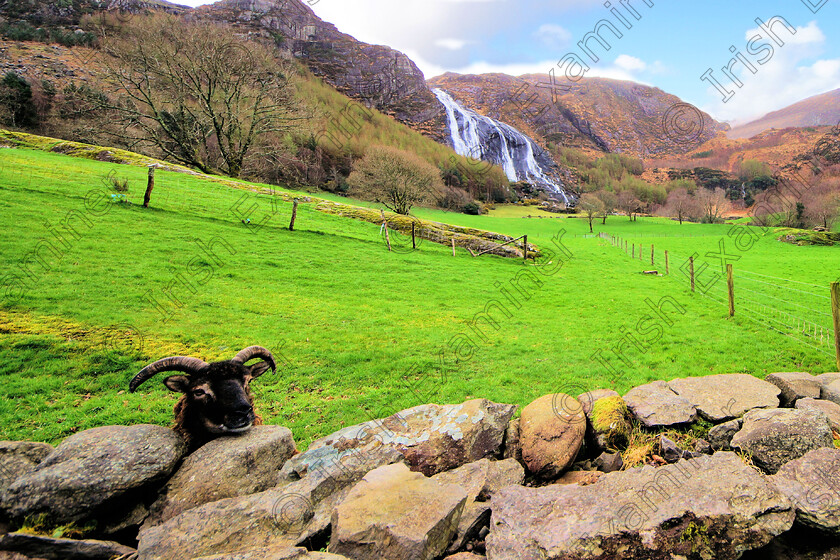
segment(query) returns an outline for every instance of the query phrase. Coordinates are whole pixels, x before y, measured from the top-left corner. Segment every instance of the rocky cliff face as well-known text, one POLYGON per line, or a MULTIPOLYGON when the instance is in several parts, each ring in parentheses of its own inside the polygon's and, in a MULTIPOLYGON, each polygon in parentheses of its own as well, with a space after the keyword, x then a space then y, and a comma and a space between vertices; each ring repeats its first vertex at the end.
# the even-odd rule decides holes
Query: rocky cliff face
POLYGON ((198 8, 192 12, 192 17, 229 22, 249 33, 258 33, 273 40, 280 50, 301 60, 317 75, 348 96, 363 101, 370 107, 374 107, 440 142, 445 139, 445 117, 443 109, 430 90, 421 71, 406 55, 387 46, 369 45, 339 31, 335 26, 320 19, 307 4, 298 0, 222 0, 214 4, 198 8))
POLYGON ((161 0, 75 0, 71 2, 59 2, 51 0, 0 0, 0 21, 15 22, 26 22, 36 27, 49 26, 61 27, 72 26, 78 26, 83 16, 104 11, 119 11, 125 13, 135 13, 139 11, 153 9, 175 14, 187 13, 191 8, 161 0))
POLYGON ((538 140, 609 152, 618 152, 639 157, 657 157, 682 154, 692 150, 728 128, 726 124, 718 123, 707 114, 658 89, 630 82, 597 78, 585 79, 573 84, 556 81, 550 75, 527 75, 516 77, 500 74, 466 75, 448 73, 428 81, 431 85, 443 89, 474 110, 491 117, 509 123, 538 140))

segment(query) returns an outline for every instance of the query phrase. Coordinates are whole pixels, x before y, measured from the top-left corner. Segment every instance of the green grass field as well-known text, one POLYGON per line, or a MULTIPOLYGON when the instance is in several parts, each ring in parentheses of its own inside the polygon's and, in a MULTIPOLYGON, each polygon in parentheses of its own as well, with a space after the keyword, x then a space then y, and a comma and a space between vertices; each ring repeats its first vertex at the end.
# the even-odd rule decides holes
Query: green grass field
MULTIPOLYGON (((529 241, 551 251, 553 237, 566 230, 561 242, 570 252, 560 269, 558 254, 534 264, 492 256, 474 257, 427 241, 415 252, 388 252, 376 225, 315 212, 308 203, 299 206, 295 232, 287 229, 292 204, 192 176, 159 170, 151 209, 140 208, 147 169, 24 149, 0 149, 0 201, 4 230, 0 243, 3 285, 0 294, 0 397, 1 439, 30 439, 54 443, 76 431, 105 424, 170 423, 176 396, 153 379, 132 395, 126 390, 129 379, 148 362, 179 352, 207 359, 227 359, 244 346, 260 343, 282 356, 279 371, 254 383, 257 407, 266 422, 290 426, 300 446, 335 429, 426 402, 459 402, 474 396, 523 405, 542 394, 611 386, 619 391, 656 379, 739 372, 762 376, 772 371, 834 371, 836 367, 828 346, 812 347, 738 314, 730 319, 725 306, 688 290, 688 283, 673 270, 671 277, 641 275, 651 264, 632 260, 606 239, 582 237, 589 229, 584 219, 560 217, 532 219, 519 216, 537 209, 501 208, 489 216, 471 216, 421 209, 419 217, 517 235, 528 234, 529 241), (130 180, 129 204, 113 203, 105 196, 109 175, 130 180), (669 322, 644 320, 652 314, 645 300, 659 302, 671 296, 684 312, 668 312, 669 322), (504 303, 507 314, 490 306, 498 329, 479 321, 479 334, 469 327, 472 319, 493 301, 504 303), (619 345, 625 347, 625 362, 611 359, 612 371, 592 357, 619 345), (625 336, 642 322, 650 333, 641 348, 626 344, 625 336), (164 294, 170 284, 179 306, 164 294), (57 225, 67 219, 75 234, 57 225)), ((840 247, 793 247, 769 234, 738 254, 737 269, 824 286, 837 278, 840 247)), ((679 224, 668 220, 612 217, 599 230, 679 255, 716 251, 732 226, 679 224)))

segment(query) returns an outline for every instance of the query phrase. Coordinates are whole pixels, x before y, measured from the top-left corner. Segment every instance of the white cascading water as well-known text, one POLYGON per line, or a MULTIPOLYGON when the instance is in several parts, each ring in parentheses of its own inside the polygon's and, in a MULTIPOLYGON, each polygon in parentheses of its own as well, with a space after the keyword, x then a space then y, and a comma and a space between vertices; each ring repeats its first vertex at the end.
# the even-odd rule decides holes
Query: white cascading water
POLYGON ((549 177, 536 160, 533 140, 509 125, 479 114, 461 105, 442 89, 433 88, 432 91, 445 108, 453 147, 457 154, 490 162, 501 166, 511 182, 522 181, 547 188, 567 203, 571 200, 560 182, 549 177))

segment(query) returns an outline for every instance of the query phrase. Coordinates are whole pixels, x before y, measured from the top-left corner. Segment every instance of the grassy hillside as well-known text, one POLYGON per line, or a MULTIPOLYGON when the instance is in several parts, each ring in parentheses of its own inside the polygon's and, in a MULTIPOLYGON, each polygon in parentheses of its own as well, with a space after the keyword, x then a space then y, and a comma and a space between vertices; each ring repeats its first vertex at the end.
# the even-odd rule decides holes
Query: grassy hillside
MULTIPOLYGON (((334 183, 333 168, 346 180, 352 163, 363 155, 370 145, 391 146, 414 153, 435 166, 458 170, 464 179, 462 187, 468 188, 466 178, 471 178, 476 194, 488 191, 477 186, 489 184, 493 192, 508 192, 508 181, 501 168, 459 156, 452 149, 429 138, 377 110, 350 99, 320 78, 313 75, 302 63, 294 61, 296 72, 294 80, 296 95, 308 117, 296 130, 273 142, 282 147, 280 161, 270 162, 255 152, 246 168, 254 178, 265 180, 292 181, 315 188, 341 189, 334 183)), ((34 42, 0 40, 0 51, 5 52, 9 58, 18 61, 20 75, 34 88, 36 98, 45 98, 45 87, 54 92, 47 103, 38 106, 40 126, 33 132, 77 141, 111 145, 116 139, 103 135, 95 114, 86 120, 61 117, 66 113, 72 113, 73 97, 66 88, 83 86, 99 90, 108 90, 102 79, 102 62, 97 50, 79 46, 71 48, 34 42)), ((150 150, 146 155, 161 157, 150 150)))
MULTIPOLYGON (((194 176, 159 170, 152 209, 139 208, 147 169, 24 149, 0 148, 0 202, 6 230, 0 240, 0 264, 4 270, 0 306, 0 439, 30 439, 55 442, 76 431, 105 424, 170 423, 176 397, 155 380, 129 395, 126 383, 147 362, 179 352, 210 360, 230 357, 242 347, 257 343, 274 350, 282 364, 276 376, 267 375, 254 384, 257 406, 266 422, 289 425, 300 445, 338 428, 425 402, 458 402, 475 396, 523 405, 544 393, 611 386, 620 391, 649 380, 715 373, 744 372, 759 375, 782 370, 823 372, 835 369, 832 357, 739 316, 728 320, 725 308, 689 290, 675 278, 640 275, 648 266, 628 258, 605 240, 580 236, 588 228, 582 219, 475 216, 421 210, 420 216, 521 236, 547 249, 558 234, 572 255, 560 269, 556 256, 533 264, 490 256, 474 258, 461 249, 453 259, 450 248, 425 242, 417 252, 387 252, 377 225, 316 212, 301 204, 295 232, 286 229, 292 205, 279 197, 250 193, 194 176), (622 332, 650 313, 644 299, 656 302, 671 295, 685 308, 647 352, 631 352, 619 378, 609 372, 592 357, 621 343, 622 332), (491 302, 506 301, 502 287, 517 300, 506 315, 494 310, 498 330, 481 321, 476 335, 469 322, 491 302), (103 199, 112 175, 129 181, 128 204, 103 199), (241 223, 241 212, 253 207, 252 226, 241 223), (68 219, 76 234, 57 225, 68 219), (168 285, 179 306, 165 295, 168 285), (520 275, 534 273, 537 283, 520 275)), ((836 276, 837 248, 790 246, 767 236, 745 255, 738 266, 822 285, 836 276)), ((702 232, 703 238, 657 238, 665 247, 714 248, 728 226, 679 226, 669 221, 610 218, 605 229, 626 236, 702 232)))

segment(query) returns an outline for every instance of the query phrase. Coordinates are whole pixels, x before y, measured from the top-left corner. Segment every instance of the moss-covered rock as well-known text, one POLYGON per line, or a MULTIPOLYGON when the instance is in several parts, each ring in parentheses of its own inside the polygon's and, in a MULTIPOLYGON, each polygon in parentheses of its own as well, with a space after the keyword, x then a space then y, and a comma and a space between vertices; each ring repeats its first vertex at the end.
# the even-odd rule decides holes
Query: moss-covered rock
POLYGON ((619 396, 612 396, 600 399, 594 402, 589 418, 593 429, 598 437, 610 448, 615 449, 626 446, 633 428, 629 418, 629 411, 623 398, 619 396))

